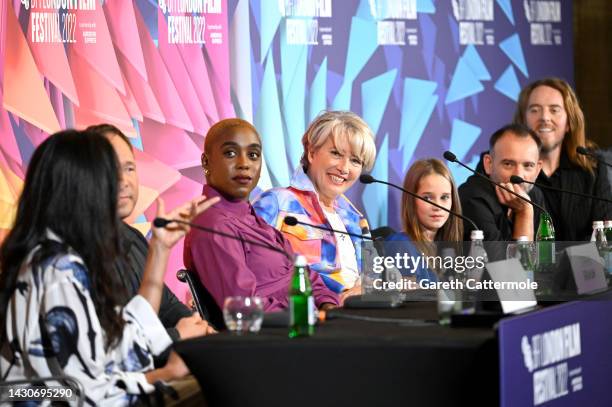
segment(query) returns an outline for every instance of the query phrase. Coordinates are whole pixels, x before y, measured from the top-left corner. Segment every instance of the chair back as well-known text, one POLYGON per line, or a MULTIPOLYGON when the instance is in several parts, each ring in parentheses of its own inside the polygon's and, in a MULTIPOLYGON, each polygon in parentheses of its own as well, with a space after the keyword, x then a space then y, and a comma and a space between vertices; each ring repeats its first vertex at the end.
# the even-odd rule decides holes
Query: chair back
POLYGON ((218 331, 226 329, 223 317, 222 311, 217 304, 214 298, 202 283, 199 277, 195 271, 186 269, 182 269, 177 272, 177 279, 182 282, 187 283, 193 298, 194 304, 196 309, 202 318, 206 320, 218 331))

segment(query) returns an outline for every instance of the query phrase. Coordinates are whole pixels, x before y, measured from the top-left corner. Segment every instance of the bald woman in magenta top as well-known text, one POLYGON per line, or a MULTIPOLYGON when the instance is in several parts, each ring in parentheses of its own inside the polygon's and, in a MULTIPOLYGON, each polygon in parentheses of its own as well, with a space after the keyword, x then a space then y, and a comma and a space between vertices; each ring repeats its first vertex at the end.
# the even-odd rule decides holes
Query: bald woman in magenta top
MULTIPOLYGON (((222 200, 207 212, 207 216, 198 216, 194 222, 199 225, 276 248, 289 254, 292 259, 294 253, 289 243, 282 234, 257 216, 249 202, 249 195, 258 183, 262 161, 262 148, 260 138, 255 128, 249 123, 240 119, 225 119, 212 126, 206 136, 202 162, 207 182, 202 193, 209 198, 219 196, 222 200)), ((185 265, 196 272, 221 309, 227 296, 257 296, 262 297, 265 311, 281 310, 288 306, 288 289, 293 270, 292 261, 283 254, 269 249, 192 228, 185 241, 184 258, 185 265)), ((339 305, 338 295, 327 288, 317 272, 309 270, 316 306, 324 309, 339 305)))

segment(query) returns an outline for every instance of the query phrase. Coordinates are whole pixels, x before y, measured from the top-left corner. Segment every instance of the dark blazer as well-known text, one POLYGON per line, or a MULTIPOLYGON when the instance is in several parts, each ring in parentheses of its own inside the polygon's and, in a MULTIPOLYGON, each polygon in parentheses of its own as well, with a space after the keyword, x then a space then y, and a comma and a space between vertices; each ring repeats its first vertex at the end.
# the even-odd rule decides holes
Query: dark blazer
MULTIPOLYGON (((148 243, 144 236, 136 229, 121 221, 120 231, 121 245, 125 258, 122 264, 118 264, 117 269, 127 289, 128 298, 126 298, 126 302, 137 294, 141 283, 148 251, 148 243)), ((171 338, 175 341, 179 339, 179 335, 175 327, 177 323, 181 318, 191 316, 192 312, 188 307, 178 300, 168 287, 164 284, 160 307, 158 315, 162 323, 167 330, 171 338)))
MULTIPOLYGON (((607 220, 612 219, 612 204, 563 193, 547 190, 543 188, 542 191, 546 200, 547 206, 551 213, 555 230, 555 238, 559 241, 589 241, 592 233, 592 222, 598 220, 607 220)), ((599 164, 593 175, 579 167, 572 164, 565 153, 562 153, 559 167, 549 178, 542 170, 535 182, 566 190, 574 191, 610 199, 612 196, 606 166, 599 164)))
MULTIPOLYGON (((480 177, 472 174, 458 189, 461 202, 463 214, 473 220, 476 224, 484 233, 484 241, 508 241, 513 240, 513 222, 507 215, 509 207, 501 205, 498 199, 493 185, 480 177)), ((534 186, 528 194, 533 202, 545 207, 544 201, 544 197, 541 190, 534 186)), ((464 223, 464 240, 470 241, 470 234, 473 228, 470 224, 464 223)), ((536 232, 539 222, 540 210, 534 207, 534 233, 536 232)))
MULTIPOLYGON (((550 212, 555 230, 555 240, 560 241, 589 241, 592 233, 592 222, 598 220, 607 220, 612 219, 612 204, 563 193, 548 190, 542 187, 540 191, 546 204, 545 208, 550 212)), ((566 190, 578 192, 610 199, 612 196, 610 182, 606 165, 599 164, 593 175, 572 164, 564 151, 561 156, 559 167, 549 178, 542 170, 536 179, 536 183, 566 190)), ((481 153, 481 159, 475 170, 484 174, 483 159, 485 153, 481 153)))

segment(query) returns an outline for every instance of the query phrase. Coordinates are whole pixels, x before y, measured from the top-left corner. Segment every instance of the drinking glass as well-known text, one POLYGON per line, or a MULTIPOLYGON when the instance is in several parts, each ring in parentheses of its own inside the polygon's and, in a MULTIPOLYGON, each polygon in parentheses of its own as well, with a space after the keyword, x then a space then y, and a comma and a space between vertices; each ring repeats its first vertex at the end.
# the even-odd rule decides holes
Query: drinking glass
POLYGON ((256 333, 260 330, 263 319, 263 303, 260 297, 251 297, 233 296, 225 298, 223 309, 223 315, 225 323, 229 331, 239 334, 250 332, 256 333))

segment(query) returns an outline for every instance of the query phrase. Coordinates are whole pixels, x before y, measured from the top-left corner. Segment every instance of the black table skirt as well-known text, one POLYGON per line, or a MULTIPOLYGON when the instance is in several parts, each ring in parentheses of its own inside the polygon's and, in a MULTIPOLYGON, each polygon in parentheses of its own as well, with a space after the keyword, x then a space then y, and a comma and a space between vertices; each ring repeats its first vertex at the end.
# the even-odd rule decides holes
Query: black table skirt
MULTIPOLYGON (((357 321, 337 318, 318 326, 314 337, 289 339, 287 329, 263 329, 259 334, 239 336, 224 333, 180 342, 174 346, 198 380, 207 401, 212 406, 428 406, 499 405, 499 366, 496 334, 494 330, 487 328, 457 328, 443 327, 433 323, 418 326, 408 323, 389 323, 357 321)), ((432 320, 436 318, 436 303, 408 303, 399 309, 389 310, 342 310, 339 315, 346 314, 373 317, 432 320)))

